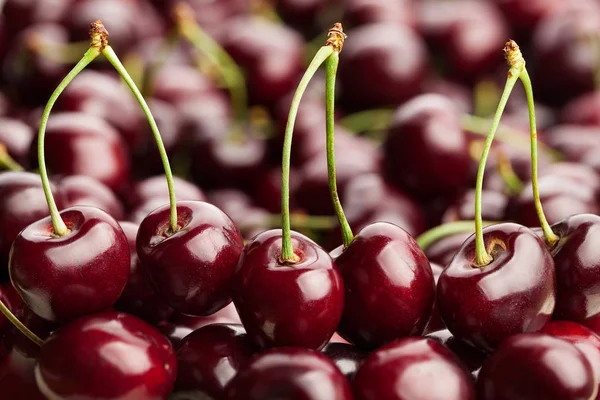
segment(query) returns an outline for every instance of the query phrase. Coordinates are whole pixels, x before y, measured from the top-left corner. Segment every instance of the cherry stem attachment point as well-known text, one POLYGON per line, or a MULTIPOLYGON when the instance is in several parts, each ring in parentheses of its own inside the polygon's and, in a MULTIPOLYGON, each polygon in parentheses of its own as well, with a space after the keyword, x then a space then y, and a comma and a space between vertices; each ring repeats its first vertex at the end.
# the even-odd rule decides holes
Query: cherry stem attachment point
POLYGON ((339 53, 335 51, 327 58, 326 65, 326 145, 328 176, 328 182, 332 204, 340 225, 344 247, 345 248, 351 243, 354 237, 350 226, 345 216, 338 193, 336 179, 335 150, 334 146, 335 124, 335 86, 336 76, 339 60, 339 53))
MULTIPOLYGON (((437 241, 449 236, 460 233, 471 233, 475 232, 475 220, 461 220, 446 223, 432 228, 420 234, 415 240, 423 250, 425 250, 437 241)), ((491 221, 483 221, 482 224, 485 227, 498 223, 491 221)))
POLYGON ((0 301, 0 311, 17 329, 33 342, 40 347, 43 343, 43 340, 34 333, 18 319, 2 301, 0 301))
POLYGON ((25 169, 10 156, 6 147, 3 143, 0 143, 0 169, 5 169, 11 171, 22 171, 25 169))

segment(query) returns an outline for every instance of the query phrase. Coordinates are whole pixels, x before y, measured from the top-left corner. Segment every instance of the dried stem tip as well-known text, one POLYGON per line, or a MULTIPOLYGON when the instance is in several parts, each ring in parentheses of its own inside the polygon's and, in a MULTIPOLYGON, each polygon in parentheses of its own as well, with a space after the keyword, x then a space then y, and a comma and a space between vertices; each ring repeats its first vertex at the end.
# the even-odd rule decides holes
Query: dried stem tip
POLYGON ((90 24, 90 32, 89 32, 91 40, 91 47, 95 47, 102 51, 108 46, 108 37, 109 33, 108 32, 101 21, 102 20, 98 20, 90 24))
POLYGON ((331 46, 339 53, 343 49, 344 42, 347 37, 347 35, 343 32, 343 28, 341 23, 335 23, 332 28, 327 33, 328 38, 325 43, 325 46, 331 46))
POLYGON ((523 57, 519 47, 514 40, 509 40, 505 45, 503 51, 507 62, 510 68, 510 73, 516 73, 518 76, 525 66, 525 61, 523 57))

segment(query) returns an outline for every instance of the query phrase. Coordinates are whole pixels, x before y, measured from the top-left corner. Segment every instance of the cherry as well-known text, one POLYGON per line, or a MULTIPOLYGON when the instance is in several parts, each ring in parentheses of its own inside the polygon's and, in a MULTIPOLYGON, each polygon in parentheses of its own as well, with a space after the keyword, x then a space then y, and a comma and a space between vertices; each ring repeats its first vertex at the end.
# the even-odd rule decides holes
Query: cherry
MULTIPOLYGON (((445 326, 439 314, 437 303, 437 298, 435 298, 431 314, 423 333, 425 334, 442 330, 445 330, 445 326)), ((430 262, 430 266, 433 274, 434 280, 436 287, 440 276, 444 269, 442 265, 436 263, 430 262)))
POLYGON ((294 347, 286 347, 268 350, 257 356, 231 380, 226 389, 226 400, 273 400, 277 399, 302 400, 314 400, 327 398, 333 400, 352 400, 352 395, 349 383, 340 370, 324 355, 309 349, 294 347))
POLYGON ((598 115, 598 111, 600 108, 600 92, 596 91, 593 91, 580 96, 565 105, 560 114, 560 121, 575 129, 583 127, 576 126, 579 125, 592 126, 596 127, 600 126, 600 119, 598 115))
POLYGON ((590 399, 595 397, 597 383, 595 382, 593 369, 586 357, 573 344, 546 334, 536 333, 528 333, 513 336, 504 341, 495 353, 488 358, 479 374, 478 383, 478 394, 482 400, 521 399, 590 399))
POLYGON ((30 224, 16 237, 11 250, 9 270, 13 284, 22 297, 26 305, 39 316, 49 321, 64 322, 80 316, 104 310, 116 302, 127 282, 130 260, 126 237, 117 222, 105 212, 93 207, 79 206, 66 209, 60 213, 68 230, 63 236, 55 234, 50 216, 30 224))
POLYGON ((192 317, 176 313, 167 321, 162 322, 158 326, 161 331, 166 335, 176 349, 184 338, 191 333, 205 326, 213 324, 233 324, 237 325, 242 324, 233 303, 231 303, 210 316, 204 317, 192 317))
POLYGON ((413 27, 416 25, 416 13, 415 6, 411 1, 405 0, 389 0, 374 2, 367 0, 345 0, 344 19, 349 25, 354 26, 367 25, 371 23, 386 22, 413 27))
POLYGON ((6 146, 9 155, 22 166, 27 167, 28 163, 28 156, 31 143, 33 139, 33 131, 30 126, 21 121, 15 119, 2 117, 0 120, 0 143, 6 146))
POLYGON ((321 351, 330 358, 351 383, 363 360, 367 357, 368 353, 362 351, 355 346, 346 343, 330 342, 321 351))
POLYGON ((282 247, 282 230, 270 230, 259 234, 247 242, 241 255, 235 275, 232 291, 232 297, 246 331, 253 342, 261 347, 284 346, 301 346, 311 348, 321 348, 326 344, 337 328, 342 312, 344 297, 342 277, 330 256, 312 240, 296 232, 291 233, 292 244, 297 261, 290 264, 281 261, 282 247))
POLYGON ((476 377, 485 360, 488 355, 452 335, 452 333, 446 329, 442 329, 435 332, 429 333, 426 337, 437 340, 453 352, 460 360, 464 367, 472 373, 476 377))
POLYGON ((374 349, 396 338, 421 335, 430 317, 435 295, 435 286, 432 271, 427 259, 413 238, 404 230, 392 224, 379 222, 369 225, 361 230, 349 245, 333 250, 332 255, 342 275, 346 292, 345 297, 344 311, 338 330, 342 337, 361 348, 374 349), (396 300, 403 299, 402 303, 396 300))
POLYGON ((305 37, 314 38, 320 29, 317 29, 320 15, 328 10, 331 6, 335 6, 336 0, 280 0, 275 3, 275 12, 284 20, 286 24, 301 32, 305 37))
MULTIPOLYGON (((186 2, 190 5, 195 14, 197 22, 211 33, 216 31, 234 17, 237 16, 250 13, 252 10, 252 4, 244 0, 221 0, 217 2, 202 0, 191 0, 186 2)), ((177 0, 151 0, 151 2, 160 4, 163 3, 161 8, 165 14, 171 11, 174 5, 180 2, 177 0)))
MULTIPOLYGON (((48 208, 39 175, 27 172, 4 172, 0 174, 0 267, 7 266, 9 253, 12 244, 18 233, 30 224, 50 214, 48 208)), ((62 208, 62 197, 58 195, 56 199, 58 207, 62 208)), ((0 276, 2 280, 7 277, 6 270, 2 269, 0 276)), ((53 184, 50 189, 56 194, 60 194, 53 184)))
POLYGON ((386 174, 398 186, 419 197, 430 197, 434 195, 446 195, 455 193, 467 183, 471 162, 468 154, 466 134, 461 129, 458 115, 451 101, 443 96, 430 94, 418 96, 397 109, 384 146, 386 174))
POLYGON ((177 361, 171 344, 160 332, 146 323, 128 314, 110 311, 81 318, 55 331, 41 346, 39 360, 36 370, 36 380, 41 391, 49 398, 124 398, 131 395, 140 398, 165 398, 171 392, 177 371, 177 361))
POLYGON ((259 233, 264 229, 269 227, 269 221, 271 216, 265 210, 255 206, 249 196, 239 190, 231 189, 223 189, 213 191, 209 193, 209 202, 224 211, 235 223, 240 229, 245 237, 250 238, 259 233))
POLYGON ((520 35, 529 35, 534 27, 541 21, 550 15, 562 9, 568 2, 561 0, 535 0, 524 2, 517 0, 494 0, 505 16, 505 21, 511 25, 513 29, 517 31, 520 35))
POLYGON ((470 376, 453 353, 436 340, 425 338, 405 338, 387 344, 369 355, 363 363, 354 379, 355 400, 395 399, 457 399, 466 400, 475 399, 475 390, 470 376))
POLYGON ((129 313, 150 323, 155 324, 167 320, 173 311, 157 293, 150 280, 141 266, 136 251, 136 239, 138 231, 138 226, 130 222, 119 222, 120 225, 127 238, 130 252, 130 267, 129 278, 125 287, 119 299, 115 305, 117 310, 129 313))
POLYGON ((223 25, 216 36, 224 48, 246 73, 250 102, 270 106, 275 105, 278 100, 292 90, 302 70, 302 51, 303 41, 299 34, 288 28, 258 17, 245 16, 233 18, 223 25))
POLYGON ((254 352, 252 345, 241 325, 213 324, 199 329, 190 334, 182 341, 177 350, 178 373, 173 396, 219 399, 225 398, 225 387, 238 372, 249 363, 250 359, 254 352))
POLYGON ((566 160, 577 162, 582 162, 590 151, 594 149, 600 148, 600 124, 596 126, 585 125, 563 124, 554 127, 548 131, 547 136, 549 140, 549 144, 563 155, 566 160))
POLYGON ((239 230, 227 215, 213 205, 197 201, 179 201, 177 205, 177 229, 174 233, 169 224, 169 206, 165 205, 153 211, 141 222, 137 238, 137 249, 141 264, 151 279, 161 297, 174 309, 185 314, 196 315, 210 315, 227 305, 230 301, 232 276, 243 246, 243 241, 239 230))
POLYGON ((153 97, 168 103, 176 105, 180 105, 190 100, 212 94, 215 89, 211 81, 204 75, 199 73, 195 68, 178 63, 169 63, 161 68, 157 73, 152 83, 152 91, 153 97))
POLYGON ((418 93, 425 79, 427 72, 427 54, 425 45, 420 37, 410 28, 400 25, 387 22, 364 25, 353 30, 352 39, 344 49, 344 63, 340 66, 339 77, 342 94, 341 101, 346 109, 350 110, 363 109, 400 104, 418 93))
POLYGON ((475 235, 468 238, 441 275, 438 282, 438 308, 443 321, 454 336, 484 351, 493 351, 505 337, 524 332, 534 332, 540 329, 550 318, 554 309, 556 281, 552 257, 541 240, 528 228, 512 223, 502 223, 483 229, 485 247, 491 254, 493 258, 486 266, 478 267, 475 260, 475 235))
MULTIPOLYGON (((158 175, 146 178, 133 184, 131 188, 127 191, 127 196, 125 200, 128 207, 133 209, 138 207, 151 200, 160 199, 165 203, 169 202, 168 187, 164 175, 158 175)), ((186 200, 205 201, 206 198, 202 190, 192 183, 174 175, 173 180, 174 188, 180 200, 186 200)))
POLYGON ((58 102, 57 108, 63 111, 78 112, 94 115, 103 119, 117 129, 122 138, 131 149, 136 149, 143 139, 141 132, 142 116, 135 102, 124 87, 118 77, 108 73, 86 70, 81 73, 65 90, 58 102))
POLYGON ((80 175, 73 175, 54 179, 64 199, 64 208, 78 205, 93 206, 101 209, 116 219, 123 219, 125 216, 124 208, 121 202, 109 188, 100 182, 91 177, 80 175))
MULTIPOLYGON (((48 168, 57 174, 66 175, 86 175, 96 179, 114 191, 119 191, 124 188, 129 178, 129 158, 125 147, 116 130, 106 122, 98 117, 82 113, 68 113, 56 113, 48 122, 47 135, 45 146, 48 154, 47 161, 48 168)), ((32 164, 37 163, 37 139, 32 146, 31 152, 32 164)))

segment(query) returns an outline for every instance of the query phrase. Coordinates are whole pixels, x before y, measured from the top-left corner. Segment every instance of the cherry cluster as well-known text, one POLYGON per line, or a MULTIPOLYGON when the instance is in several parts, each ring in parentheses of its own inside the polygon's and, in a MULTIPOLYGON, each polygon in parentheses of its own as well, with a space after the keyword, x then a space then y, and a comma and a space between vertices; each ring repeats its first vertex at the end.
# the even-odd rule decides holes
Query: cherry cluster
POLYGON ((149 399, 197 400, 600 400, 600 153, 600 5, 594 0, 377 0, 68 0, 36 1, 8 0, 0 3, 0 395, 0 400, 144 400, 149 399))

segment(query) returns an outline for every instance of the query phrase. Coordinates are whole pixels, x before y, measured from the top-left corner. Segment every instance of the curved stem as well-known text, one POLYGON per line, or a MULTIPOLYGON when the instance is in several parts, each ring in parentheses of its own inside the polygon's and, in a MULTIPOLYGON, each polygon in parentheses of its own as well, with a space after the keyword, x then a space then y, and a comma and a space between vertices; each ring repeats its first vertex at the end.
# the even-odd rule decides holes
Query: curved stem
POLYGON ((218 69, 229 91, 236 121, 245 121, 247 118, 248 104, 245 79, 241 70, 237 64, 227 52, 207 33, 200 27, 193 16, 190 6, 182 2, 176 5, 174 14, 180 35, 186 39, 218 69))
POLYGON ((55 103, 60 95, 72 80, 90 63, 100 54, 100 49, 95 46, 91 46, 81 59, 58 86, 52 94, 46 105, 41 118, 38 136, 38 155, 39 171, 41 178, 44 192, 50 212, 54 234, 59 236, 63 236, 68 233, 68 229, 65 224, 60 215, 53 197, 47 172, 45 162, 45 153, 44 148, 46 127, 50 113, 55 103))
POLYGON ((114 67, 126 83, 136 98, 146 116, 156 143, 164 169, 169 193, 170 209, 170 226, 171 232, 176 232, 178 229, 178 223, 175 190, 174 191, 173 177, 168 157, 158 127, 150 110, 145 100, 139 90, 113 50, 110 46, 106 46, 102 53, 114 67))
POLYGON ((25 169, 11 157, 6 147, 3 143, 0 143, 0 169, 5 169, 11 171, 22 171, 25 169))
MULTIPOLYGON (((461 221, 455 221, 443 224, 430 229, 416 237, 416 241, 423 250, 425 250, 434 243, 443 238, 452 235, 460 233, 473 233, 475 230, 475 220, 463 220, 461 221)), ((487 221, 483 221, 482 225, 485 227, 496 223, 498 222, 487 221)))
POLYGON ((475 198, 475 217, 476 239, 476 266, 484 266, 490 263, 492 258, 486 251, 482 230, 482 213, 481 209, 483 180, 487 160, 492 143, 502 115, 511 92, 518 79, 518 74, 509 74, 503 93, 495 115, 492 124, 490 131, 485 141, 478 170, 477 176, 475 198))
MULTIPOLYGON (((301 229, 322 230, 329 230, 335 228, 338 222, 336 216, 315 216, 298 213, 290 213, 291 223, 301 229)), ((281 215, 278 214, 267 215, 264 221, 259 221, 257 222, 239 226, 241 231, 245 231, 267 227, 276 227, 280 225, 281 221, 281 215)))
POLYGON ((557 235, 552 230, 544 214, 539 194, 538 179, 538 162, 537 139, 536 121, 533 94, 532 86, 530 78, 526 68, 523 69, 519 77, 525 89, 526 97, 528 106, 530 126, 531 150, 531 165, 532 179, 531 177, 535 209, 543 232, 546 243, 550 246, 554 245, 559 239, 557 235))
POLYGON ((334 49, 330 46, 322 46, 312 60, 302 78, 294 94, 289 112, 285 131, 282 162, 282 247, 281 262, 288 263, 293 263, 297 257, 294 253, 291 241, 291 234, 289 202, 289 183, 291 156, 292 139, 295 122, 301 99, 310 81, 321 64, 333 53, 334 49))
POLYGON ((343 240, 344 248, 350 245, 354 237, 350 226, 345 216, 339 197, 337 189, 334 140, 335 132, 335 86, 336 76, 339 60, 339 53, 335 51, 327 58, 326 65, 326 133, 328 182, 332 203, 340 225, 343 240))
POLYGON ((33 342, 39 346, 43 345, 43 340, 34 333, 18 319, 2 301, 0 301, 0 311, 16 328, 33 342))
POLYGON ((498 172, 504 181, 505 187, 511 195, 516 195, 520 193, 523 189, 524 185, 520 178, 518 177, 513 168, 510 161, 502 151, 498 150, 497 155, 498 162, 497 166, 498 172))

